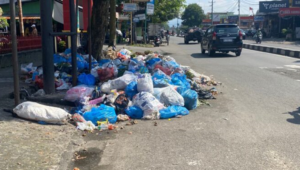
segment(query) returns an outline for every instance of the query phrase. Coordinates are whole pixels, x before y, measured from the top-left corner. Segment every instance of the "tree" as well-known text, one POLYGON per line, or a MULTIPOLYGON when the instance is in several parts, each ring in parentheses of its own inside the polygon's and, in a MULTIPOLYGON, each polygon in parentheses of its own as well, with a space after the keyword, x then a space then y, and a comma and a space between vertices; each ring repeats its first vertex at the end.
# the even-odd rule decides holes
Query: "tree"
POLYGON ((116 0, 110 0, 110 33, 109 46, 115 46, 116 34, 116 0))
POLYGON ((154 14, 152 17, 152 22, 155 23, 161 23, 166 22, 173 19, 178 17, 181 8, 184 7, 185 0, 156 0, 155 3, 155 9, 154 14))
POLYGON ((110 1, 106 0, 93 0, 93 7, 92 14, 91 27, 92 33, 91 31, 92 41, 92 45, 91 43, 92 49, 92 54, 97 60, 101 59, 103 46, 104 45, 106 30, 107 32, 109 9, 110 1))
MULTIPOLYGON (((0 24, 0 28, 4 28, 10 25, 8 24, 6 19, 0 18, 0 24)), ((3 12, 2 8, 0 6, 0 17, 2 16, 3 12)))
POLYGON ((197 4, 196 3, 188 5, 183 13, 182 17, 181 19, 183 20, 182 24, 186 26, 192 27, 195 26, 200 26, 202 22, 203 19, 205 19, 205 15, 203 9, 197 4))

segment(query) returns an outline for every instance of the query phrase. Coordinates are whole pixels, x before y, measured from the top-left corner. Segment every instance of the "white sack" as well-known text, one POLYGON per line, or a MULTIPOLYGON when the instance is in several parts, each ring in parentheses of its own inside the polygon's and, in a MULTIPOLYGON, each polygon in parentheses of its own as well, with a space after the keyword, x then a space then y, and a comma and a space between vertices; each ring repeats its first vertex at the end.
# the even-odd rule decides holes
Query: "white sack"
POLYGON ((61 123, 65 122, 68 117, 69 113, 64 110, 60 108, 48 106, 40 104, 33 102, 23 102, 14 108, 13 111, 16 114, 20 117, 32 120, 48 122, 49 123, 61 123))

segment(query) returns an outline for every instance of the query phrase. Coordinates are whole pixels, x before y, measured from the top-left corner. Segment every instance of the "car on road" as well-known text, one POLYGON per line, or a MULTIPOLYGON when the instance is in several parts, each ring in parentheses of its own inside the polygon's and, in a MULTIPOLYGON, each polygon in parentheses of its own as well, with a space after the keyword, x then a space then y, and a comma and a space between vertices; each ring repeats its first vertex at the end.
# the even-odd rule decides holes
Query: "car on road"
POLYGON ((197 29, 199 28, 195 29, 191 28, 184 36, 184 43, 187 44, 191 41, 197 41, 199 43, 201 42, 203 33, 202 30, 197 29))
POLYGON ((201 47, 202 54, 206 54, 204 53, 208 50, 209 56, 213 56, 217 51, 220 52, 226 53, 233 52, 237 55, 235 56, 240 56, 242 51, 243 41, 243 35, 239 28, 236 24, 218 24, 208 28, 202 38, 201 47))

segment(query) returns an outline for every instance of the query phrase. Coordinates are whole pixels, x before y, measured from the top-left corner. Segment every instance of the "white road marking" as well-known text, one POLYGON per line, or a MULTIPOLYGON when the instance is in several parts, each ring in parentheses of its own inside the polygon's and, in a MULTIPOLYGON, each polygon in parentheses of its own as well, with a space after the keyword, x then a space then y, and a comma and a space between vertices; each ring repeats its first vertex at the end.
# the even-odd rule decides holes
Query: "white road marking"
POLYGON ((285 68, 283 67, 277 67, 275 68, 280 69, 285 68))
POLYGON ((296 72, 298 70, 294 69, 287 69, 285 70, 295 71, 296 72))
POLYGON ((300 82, 300 80, 295 80, 298 81, 300 82))
POLYGON ((258 67, 261 69, 267 69, 269 67, 258 67))
POLYGON ((299 68, 300 70, 300 66, 296 65, 285 65, 285 67, 294 68, 299 68))

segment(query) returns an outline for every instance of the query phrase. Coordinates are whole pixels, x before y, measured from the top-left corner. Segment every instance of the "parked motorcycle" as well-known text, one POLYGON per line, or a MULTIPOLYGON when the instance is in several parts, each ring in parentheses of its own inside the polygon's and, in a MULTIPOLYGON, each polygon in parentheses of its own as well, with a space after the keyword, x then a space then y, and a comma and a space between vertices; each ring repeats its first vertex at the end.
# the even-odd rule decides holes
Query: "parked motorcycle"
POLYGON ((154 40, 154 45, 155 47, 159 47, 162 42, 162 40, 160 36, 156 36, 154 40))

